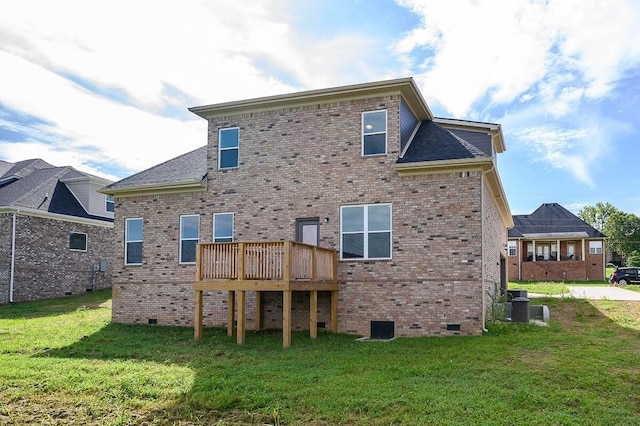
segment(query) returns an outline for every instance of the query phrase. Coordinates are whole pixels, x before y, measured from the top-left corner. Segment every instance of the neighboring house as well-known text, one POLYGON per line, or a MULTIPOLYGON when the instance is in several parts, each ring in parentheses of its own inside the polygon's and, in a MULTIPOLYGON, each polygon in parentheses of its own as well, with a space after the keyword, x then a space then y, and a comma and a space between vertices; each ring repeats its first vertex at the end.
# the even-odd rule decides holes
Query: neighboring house
POLYGON ((57 297, 112 286, 108 270, 111 262, 114 208, 113 200, 97 191, 110 181, 78 171, 71 167, 55 167, 38 158, 14 163, 0 161, 0 304, 57 297))
MULTIPOLYGON (((107 186, 103 191, 116 199, 116 261, 113 278, 113 321, 194 326, 194 275, 221 265, 196 264, 196 243, 206 243, 300 241, 337 251, 337 298, 318 287, 317 314, 318 326, 368 336, 376 326, 395 336, 481 334, 491 294, 500 286, 506 287, 506 254, 507 228, 512 227, 512 218, 497 171, 496 156, 505 150, 501 128, 497 124, 434 118, 412 78, 407 78, 196 107, 189 110, 208 121, 208 145, 107 186), (332 314, 332 301, 337 302, 337 325, 332 314)), ((249 291, 244 301, 244 290, 270 289, 258 281, 243 280, 241 304, 253 312, 246 318, 247 328, 281 328, 284 306, 290 304, 292 329, 309 329, 313 291, 249 291)), ((229 326, 228 303, 235 303, 221 284, 213 282, 202 299, 205 326, 229 326)))
POLYGON ((605 280, 605 235, 600 232, 557 203, 544 203, 530 215, 513 215, 514 227, 508 231, 508 270, 509 280, 557 281, 566 280, 605 280))

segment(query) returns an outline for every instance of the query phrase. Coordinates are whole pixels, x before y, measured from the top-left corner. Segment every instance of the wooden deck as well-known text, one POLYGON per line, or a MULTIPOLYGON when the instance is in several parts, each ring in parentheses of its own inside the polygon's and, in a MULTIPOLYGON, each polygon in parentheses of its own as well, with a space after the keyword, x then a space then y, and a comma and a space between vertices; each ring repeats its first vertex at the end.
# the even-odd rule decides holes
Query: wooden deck
POLYGON ((195 339, 201 339, 203 330, 202 320, 203 302, 203 292, 224 290, 228 291, 228 334, 233 335, 235 319, 234 305, 237 312, 237 344, 245 343, 245 304, 246 291, 256 291, 256 328, 261 329, 261 291, 281 291, 283 295, 283 346, 288 347, 291 343, 291 313, 292 291, 308 291, 310 295, 310 338, 317 338, 317 291, 331 291, 331 332, 337 332, 337 304, 338 294, 337 271, 337 255, 335 251, 314 246, 290 241, 267 242, 200 243, 196 247, 196 276, 194 284, 195 296, 195 339))

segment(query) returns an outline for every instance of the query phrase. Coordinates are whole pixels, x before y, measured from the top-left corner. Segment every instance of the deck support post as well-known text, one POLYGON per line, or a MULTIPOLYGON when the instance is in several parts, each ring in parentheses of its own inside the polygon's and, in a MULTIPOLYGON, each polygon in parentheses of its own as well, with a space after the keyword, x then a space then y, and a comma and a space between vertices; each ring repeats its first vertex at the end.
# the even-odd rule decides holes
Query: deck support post
POLYGON ((238 312, 237 315, 238 319, 237 326, 237 344, 244 344, 245 340, 246 316, 245 309, 246 295, 244 290, 239 290, 238 293, 237 308, 238 312))
POLYGON ((317 314, 318 294, 318 290, 311 290, 310 293, 310 339, 317 339, 317 314))
POLYGON ((262 321, 261 310, 262 312, 261 304, 262 302, 261 291, 256 291, 255 302, 255 327, 256 331, 258 331, 262 329, 262 321))
POLYGON ((338 311, 337 307, 338 303, 338 291, 331 291, 330 312, 331 310, 331 322, 330 331, 334 334, 338 332, 338 311))
POLYGON ((199 340, 202 338, 203 318, 203 291, 195 291, 195 322, 194 335, 195 339, 199 340))
POLYGON ((292 291, 288 290, 283 291, 283 347, 285 348, 291 346, 291 318, 292 296, 292 291))
POLYGON ((235 306, 235 291, 228 291, 228 308, 227 323, 228 321, 227 330, 227 336, 233 336, 235 319, 235 312, 234 314, 235 306))

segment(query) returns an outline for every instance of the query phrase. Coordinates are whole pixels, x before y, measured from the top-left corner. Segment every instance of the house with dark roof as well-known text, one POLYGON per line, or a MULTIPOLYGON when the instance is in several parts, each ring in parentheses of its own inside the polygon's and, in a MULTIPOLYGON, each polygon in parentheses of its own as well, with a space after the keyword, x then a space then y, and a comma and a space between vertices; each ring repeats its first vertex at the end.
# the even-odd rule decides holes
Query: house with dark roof
POLYGON ((79 171, 69 166, 55 167, 40 159, 31 159, 14 163, 0 161, 0 304, 57 297, 112 286, 108 268, 111 262, 114 207, 113 199, 97 191, 112 181, 79 171))
POLYGON ((514 226, 508 232, 508 275, 510 280, 555 281, 574 280, 605 280, 605 248, 606 236, 557 203, 545 203, 529 215, 513 215, 514 226))
POLYGON ((482 334, 492 293, 506 286, 506 240, 513 220, 496 167, 496 156, 506 148, 499 124, 434 117, 412 78, 405 78, 194 107, 189 110, 208 121, 208 145, 109 185, 101 191, 114 197, 116 205, 115 230, 116 258, 113 277, 113 321, 118 322, 195 326, 197 338, 206 326, 226 326, 242 343, 244 329, 282 328, 285 347, 292 329, 309 329, 313 338, 318 328, 372 337, 482 334))

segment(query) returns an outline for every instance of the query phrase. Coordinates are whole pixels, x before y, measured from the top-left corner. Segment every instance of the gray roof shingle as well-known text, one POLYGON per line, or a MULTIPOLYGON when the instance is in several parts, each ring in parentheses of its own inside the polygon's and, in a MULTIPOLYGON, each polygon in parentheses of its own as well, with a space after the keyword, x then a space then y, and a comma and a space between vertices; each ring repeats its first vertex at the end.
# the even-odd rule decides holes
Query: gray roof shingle
POLYGON ((571 233, 575 234, 582 233, 591 238, 602 238, 606 236, 557 203, 545 203, 529 215, 513 215, 514 227, 508 231, 509 238, 521 238, 527 235, 538 234, 567 234, 571 233))

